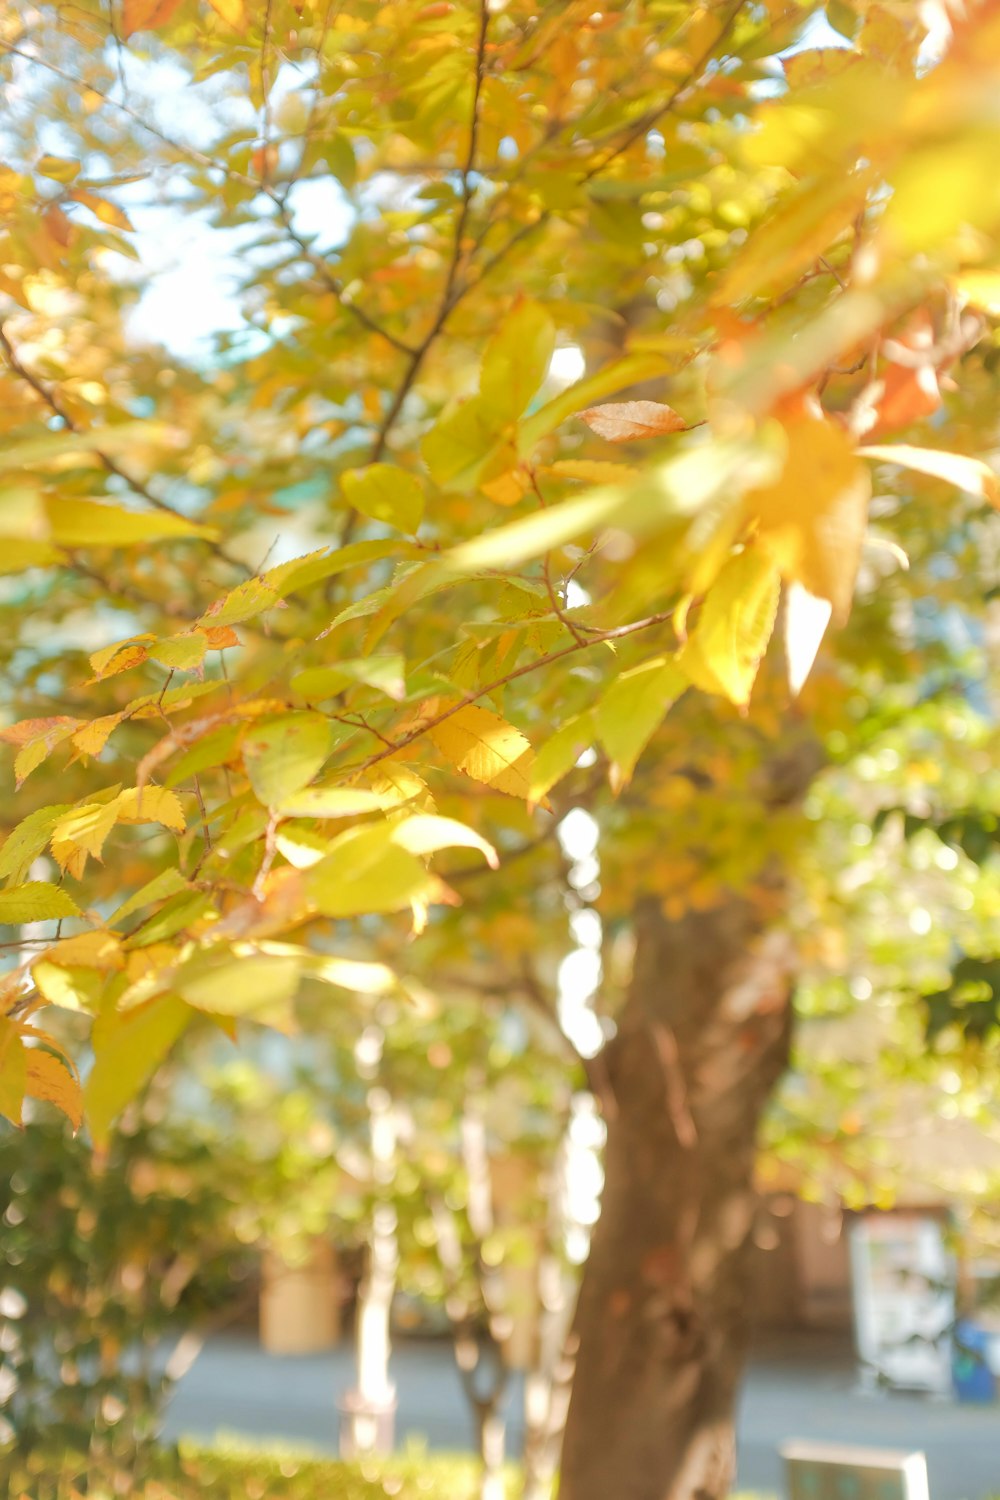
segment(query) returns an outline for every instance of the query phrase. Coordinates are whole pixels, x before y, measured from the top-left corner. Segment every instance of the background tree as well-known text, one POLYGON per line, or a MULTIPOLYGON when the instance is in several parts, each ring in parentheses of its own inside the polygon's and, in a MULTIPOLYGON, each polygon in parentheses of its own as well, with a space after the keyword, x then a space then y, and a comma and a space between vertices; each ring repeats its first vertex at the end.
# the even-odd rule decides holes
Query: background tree
POLYGON ((912 602, 974 597, 995 586, 995 475, 980 459, 996 297, 998 8, 885 3, 557 6, 396 3, 391 6, 128 0, 112 17, 96 4, 3 17, 10 164, 3 177, 4 538, 9 712, 18 800, 0 856, 0 920, 65 924, 28 939, 6 982, 2 1108, 18 1121, 24 1091, 80 1109, 72 1066, 34 1019, 43 1004, 94 1015, 84 1103, 95 1142, 188 1026, 248 1018, 291 1025, 296 996, 315 985, 393 995, 412 977, 498 962, 544 1001, 532 957, 561 952, 568 917, 602 922, 606 1026, 576 993, 577 1032, 608 1122, 604 1204, 577 1314, 577 1371, 561 1470, 565 1498, 724 1495, 732 1473, 732 1406, 746 1334, 746 1277, 757 1121, 787 1057, 796 960, 787 922, 808 823, 802 805, 833 735, 849 736, 887 678, 909 709, 952 644, 912 602), (205 359, 183 364, 128 336, 147 248, 130 227, 157 202, 238 248, 245 321, 205 359), (566 900, 554 830, 572 808, 588 808, 600 842, 566 900), (824 46, 783 54, 825 14, 824 46), (560 346, 589 373, 559 390, 560 346), (757 674, 779 615, 784 639, 757 674), (123 268, 140 240, 138 284, 123 268))

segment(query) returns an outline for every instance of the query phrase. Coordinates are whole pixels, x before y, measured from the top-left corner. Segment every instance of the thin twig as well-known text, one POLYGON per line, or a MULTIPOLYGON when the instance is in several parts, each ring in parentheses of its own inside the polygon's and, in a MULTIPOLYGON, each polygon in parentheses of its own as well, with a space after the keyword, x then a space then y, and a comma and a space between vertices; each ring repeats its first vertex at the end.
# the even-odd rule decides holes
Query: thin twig
POLYGON ((423 721, 384 749, 372 755, 355 767, 360 770, 366 770, 416 741, 463 709, 512 682, 566 657, 600 644, 625 638, 669 621, 673 614, 672 610, 658 613, 641 620, 602 633, 590 639, 574 640, 571 644, 530 661, 467 693, 430 719, 423 721))
POLYGON ((456 284, 463 253, 464 238, 474 191, 472 179, 478 142, 479 108, 485 69, 485 57, 489 18, 488 0, 480 0, 480 21, 478 34, 468 148, 462 172, 462 199, 455 223, 452 248, 439 305, 430 327, 419 345, 411 351, 407 367, 377 434, 370 462, 379 462, 386 448, 388 439, 408 395, 436 339, 464 292, 459 290, 456 284))
POLYGON ((630 129, 622 141, 602 159, 596 163, 584 174, 583 183, 588 182, 601 173, 615 160, 652 129, 665 115, 669 114, 688 89, 696 85, 721 43, 727 39, 746 0, 736 0, 722 26, 720 31, 694 62, 688 72, 669 94, 665 102, 646 112, 630 129))
MULTIPOLYGON (((78 424, 55 391, 26 367, 13 347, 4 327, 0 323, 0 347, 9 366, 16 375, 30 387, 55 416, 59 418, 68 432, 90 439, 93 435, 92 451, 107 472, 117 478, 141 498, 161 512, 176 517, 181 515, 172 505, 158 496, 142 481, 121 466, 118 461, 100 447, 98 437, 78 424)), ((252 576, 247 566, 218 543, 203 537, 199 537, 217 557, 239 571, 246 577, 252 576)))

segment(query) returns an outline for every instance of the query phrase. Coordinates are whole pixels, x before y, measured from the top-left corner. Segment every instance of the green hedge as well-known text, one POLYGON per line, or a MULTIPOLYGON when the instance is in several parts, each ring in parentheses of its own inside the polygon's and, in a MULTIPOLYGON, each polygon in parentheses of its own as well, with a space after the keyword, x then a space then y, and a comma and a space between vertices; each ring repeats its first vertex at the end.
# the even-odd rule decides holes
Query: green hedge
MULTIPOLYGON (((478 1500, 478 1467, 472 1456, 424 1455, 355 1463, 306 1458, 282 1451, 202 1450, 183 1443, 179 1453, 164 1450, 154 1460, 155 1477, 138 1489, 129 1486, 125 1491, 130 1500, 386 1500, 478 1500)), ((37 1454, 27 1460, 8 1458, 8 1484, 0 1492, 17 1500, 24 1494, 31 1500, 71 1500, 74 1491, 90 1500, 117 1500, 122 1491, 108 1479, 98 1479, 88 1472, 86 1461, 37 1454)), ((520 1492, 513 1470, 507 1487, 511 1500, 520 1492)), ((6 1462, 0 1455, 0 1476, 6 1462)))

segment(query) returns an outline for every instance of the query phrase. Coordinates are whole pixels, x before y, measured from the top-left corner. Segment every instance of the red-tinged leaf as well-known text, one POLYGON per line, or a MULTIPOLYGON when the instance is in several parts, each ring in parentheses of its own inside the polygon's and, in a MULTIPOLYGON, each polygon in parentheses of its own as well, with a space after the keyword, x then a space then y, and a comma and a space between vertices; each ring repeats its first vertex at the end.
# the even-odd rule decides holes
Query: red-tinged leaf
POLYGON ((883 390, 874 403, 876 421, 864 436, 874 438, 907 426, 934 413, 942 404, 937 373, 933 367, 926 365, 915 369, 891 364, 887 369, 882 382, 883 390))
POLYGON ((579 414, 582 420, 599 436, 612 443, 629 442, 684 430, 687 425, 682 417, 669 406, 657 402, 641 400, 607 404, 589 408, 579 414))
POLYGON ((64 731, 68 734, 84 721, 68 716, 60 715, 41 718, 28 719, 0 729, 0 740, 12 745, 23 746, 36 739, 41 738, 54 731, 64 731))

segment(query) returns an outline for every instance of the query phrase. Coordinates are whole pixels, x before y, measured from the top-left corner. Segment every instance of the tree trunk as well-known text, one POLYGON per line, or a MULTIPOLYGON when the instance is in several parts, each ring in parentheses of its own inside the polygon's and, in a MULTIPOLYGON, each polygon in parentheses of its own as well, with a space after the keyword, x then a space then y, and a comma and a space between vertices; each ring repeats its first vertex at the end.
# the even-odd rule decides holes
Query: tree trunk
POLYGON ((734 1474, 734 1405, 748 1337, 748 1258, 755 1207, 753 1176, 757 1126, 764 1104, 787 1062, 791 1011, 791 955, 788 941, 764 926, 747 901, 732 899, 715 909, 668 921, 654 903, 639 911, 634 977, 617 1033, 605 1054, 614 1097, 609 1113, 602 1211, 586 1269, 575 1324, 577 1363, 562 1457, 560 1500, 716 1500, 728 1494, 734 1474))

